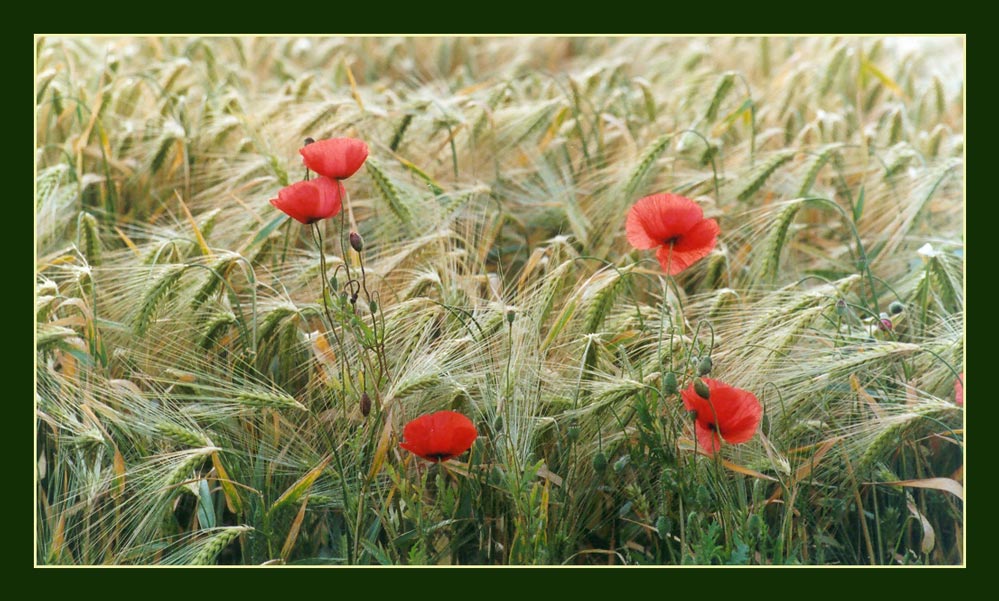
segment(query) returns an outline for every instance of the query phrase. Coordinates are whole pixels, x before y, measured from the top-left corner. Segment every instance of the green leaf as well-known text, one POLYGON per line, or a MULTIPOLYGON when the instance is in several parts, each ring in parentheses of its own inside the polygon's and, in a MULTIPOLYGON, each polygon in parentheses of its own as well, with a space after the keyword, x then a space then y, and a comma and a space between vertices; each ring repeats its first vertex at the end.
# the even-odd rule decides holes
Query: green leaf
POLYGON ((215 509, 210 490, 208 485, 207 480, 201 479, 199 483, 198 520, 202 529, 216 528, 215 509))
POLYGON ((855 223, 859 221, 862 215, 864 207, 865 195, 865 189, 862 184, 857 201, 853 208, 853 219, 855 223))
POLYGON ((288 220, 288 215, 281 214, 275 218, 257 233, 257 234, 250 243, 247 248, 251 248, 264 240, 278 227, 288 220))

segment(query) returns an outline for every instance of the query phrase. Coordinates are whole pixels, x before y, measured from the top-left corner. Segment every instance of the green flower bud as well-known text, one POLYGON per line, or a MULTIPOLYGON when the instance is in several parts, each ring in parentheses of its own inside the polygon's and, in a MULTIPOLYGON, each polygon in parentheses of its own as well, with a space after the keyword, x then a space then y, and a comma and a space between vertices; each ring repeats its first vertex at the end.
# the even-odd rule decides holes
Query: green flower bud
POLYGON ((656 529, 661 540, 666 540, 667 536, 671 530, 672 526, 671 521, 668 517, 664 516, 659 516, 656 522, 656 529))
POLYGON ((707 375, 711 372, 712 366, 712 360, 710 356, 707 356, 702 359, 699 364, 697 370, 698 376, 702 376, 707 375))
POLYGON ((593 467, 597 473, 602 473, 606 470, 608 461, 606 457, 603 453, 598 451, 598 453, 594 456, 593 461, 593 467))
POLYGON ((372 300, 369 304, 369 309, 372 314, 377 313, 378 309, 378 306, 376 301, 372 300))
POLYGON ((676 375, 672 372, 668 372, 665 377, 664 386, 665 394, 670 395, 676 394, 678 390, 678 384, 676 375))
POLYGON ((899 301, 893 301, 889 306, 889 311, 892 315, 896 315, 901 313, 905 308, 903 303, 899 301))
POLYGON ((699 378, 694 379, 694 390, 698 395, 706 400, 710 398, 710 390, 706 383, 699 378))

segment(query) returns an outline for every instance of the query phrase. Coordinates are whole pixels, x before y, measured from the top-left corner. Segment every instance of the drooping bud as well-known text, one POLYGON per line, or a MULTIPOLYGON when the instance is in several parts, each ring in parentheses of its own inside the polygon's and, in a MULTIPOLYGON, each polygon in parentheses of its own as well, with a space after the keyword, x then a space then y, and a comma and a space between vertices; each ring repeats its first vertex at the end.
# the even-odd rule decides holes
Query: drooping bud
POLYGON ((362 392, 360 399, 360 410, 363 416, 367 417, 369 415, 371 408, 371 400, 369 396, 366 392, 362 392))
POLYGON ((710 390, 705 382, 699 378, 695 378, 694 383, 694 390, 698 395, 706 400, 710 398, 710 390))
POLYGON ((372 300, 369 303, 369 309, 372 314, 376 314, 378 310, 378 306, 376 301, 372 300))
POLYGON ((336 276, 335 275, 330 278, 329 283, 331 289, 335 292, 338 290, 338 280, 336 276))
POLYGON ((356 232, 350 232, 349 237, 349 242, 352 249, 359 253, 363 251, 363 241, 360 235, 356 232))
POLYGON ((901 313, 904 309, 904 304, 899 301, 893 301, 889 306, 889 313, 893 315, 897 315, 901 313))
POLYGON ((700 362, 698 366, 697 371, 698 376, 704 376, 710 374, 712 367, 712 360, 710 356, 705 356, 700 362))
POLYGON ((670 395, 676 394, 678 390, 678 383, 676 375, 672 372, 668 372, 665 377, 664 386, 665 394, 670 395))

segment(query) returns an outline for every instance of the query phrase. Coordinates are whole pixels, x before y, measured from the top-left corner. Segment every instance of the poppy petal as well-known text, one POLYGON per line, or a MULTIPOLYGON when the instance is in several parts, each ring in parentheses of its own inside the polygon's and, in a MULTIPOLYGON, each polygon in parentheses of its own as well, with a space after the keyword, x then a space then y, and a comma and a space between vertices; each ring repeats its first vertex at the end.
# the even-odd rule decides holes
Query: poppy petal
POLYGON ((672 246, 661 246, 657 252, 657 258, 664 270, 670 275, 676 275, 685 270, 701 259, 707 256, 714 248, 716 238, 720 230, 717 223, 714 219, 707 219, 700 222, 691 228, 688 233, 680 236, 672 246))
POLYGON ((342 204, 343 187, 340 182, 323 177, 311 180, 298 182, 279 191, 278 198, 269 200, 271 204, 291 217, 304 224, 310 224, 316 221, 334 216, 340 211, 342 204))
POLYGON ((746 395, 730 405, 734 409, 721 423, 720 434, 725 441, 734 444, 747 442, 753 438, 762 417, 762 407, 753 394, 739 390, 746 395))
POLYGON ((731 444, 743 443, 753 439, 762 417, 762 406, 751 392, 734 387, 717 380, 702 378, 710 392, 709 398, 705 399, 698 394, 692 385, 680 393, 686 408, 690 411, 696 411, 695 428, 701 446, 708 448, 706 441, 712 441, 714 436, 731 444))
POLYGON ((721 448, 721 438, 717 432, 704 425, 698 420, 695 424, 695 432, 697 439, 698 446, 704 449, 707 453, 712 454, 721 448))
POLYGON ((681 196, 666 193, 644 197, 635 203, 629 212, 626 227, 629 241, 635 248, 648 249, 667 243, 672 239, 683 235, 703 219, 703 212, 700 206, 692 200, 681 196))
POLYGON ((321 175, 335 179, 344 179, 350 177, 362 166, 368 155, 368 147, 365 142, 352 138, 332 138, 311 143, 300 149, 300 153, 303 157, 303 161, 308 168, 321 175))
POLYGON ((463 453, 470 448, 478 434, 474 424, 465 416, 459 413, 450 411, 441 411, 431 414, 422 416, 407 423, 403 433, 405 440, 399 446, 429 461, 445 461, 463 453))
POLYGON ((959 406, 964 406, 963 384, 964 374, 965 373, 961 372, 960 376, 955 382, 955 403, 959 406))
POLYGON ((674 251, 680 253, 690 253, 695 252, 699 253, 706 250, 708 253, 715 245, 716 239, 720 231, 717 221, 713 219, 704 219, 697 223, 680 236, 674 245, 674 251))

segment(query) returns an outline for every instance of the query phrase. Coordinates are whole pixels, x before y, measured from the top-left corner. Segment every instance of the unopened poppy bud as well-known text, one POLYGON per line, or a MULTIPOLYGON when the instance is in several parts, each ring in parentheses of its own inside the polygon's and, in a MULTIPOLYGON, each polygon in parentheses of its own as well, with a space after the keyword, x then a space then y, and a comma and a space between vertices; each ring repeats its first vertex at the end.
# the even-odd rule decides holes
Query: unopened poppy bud
POLYGON ((508 310, 506 313, 506 320, 511 326, 514 321, 515 317, 515 312, 512 310, 508 310))
POLYGON ((356 232, 350 232, 349 237, 349 242, 351 247, 358 253, 362 252, 363 248, 363 241, 360 235, 356 232))
POLYGON ((569 441, 574 442, 579 438, 580 431, 578 426, 570 426, 567 431, 567 437, 569 441))
POLYGON ((847 313, 847 303, 841 299, 836 302, 835 308, 837 313, 841 316, 845 316, 847 313))
POLYGON ((377 313, 378 309, 378 305, 377 305, 376 301, 373 300, 369 302, 369 309, 372 314, 377 313))
POLYGON ((370 412, 371 408, 371 400, 369 396, 366 392, 363 392, 360 398, 360 410, 363 416, 368 416, 370 412))
POLYGON ((658 535, 662 540, 666 540, 667 536, 671 530, 671 522, 669 518, 665 516, 659 516, 656 522, 656 528, 658 535))
POLYGON ((904 304, 899 301, 893 301, 889 306, 889 314, 896 315, 901 313, 904 309, 904 304))
POLYGON ((694 390, 701 398, 706 399, 710 399, 710 390, 706 383, 702 382, 704 381, 697 377, 694 381, 694 390))
POLYGON ((699 364, 697 370, 698 375, 702 376, 710 374, 712 367, 712 361, 709 355, 702 359, 699 364))
POLYGON ((670 395, 675 394, 678 390, 678 384, 676 375, 672 372, 667 373, 665 379, 664 384, 665 394, 670 395))
POLYGON ((311 137, 306 137, 304 141, 304 145, 307 146, 315 142, 315 140, 311 137))
POLYGON ((350 295, 350 302, 352 305, 356 304, 357 298, 358 298, 358 294, 356 292, 350 295))
POLYGON ((607 466, 607 458, 603 453, 598 451, 598 453, 594 456, 593 461, 593 467, 597 473, 602 473, 606 470, 607 466))
POLYGON ((338 290, 338 280, 336 276, 335 275, 330 278, 329 283, 330 287, 334 292, 338 290))

